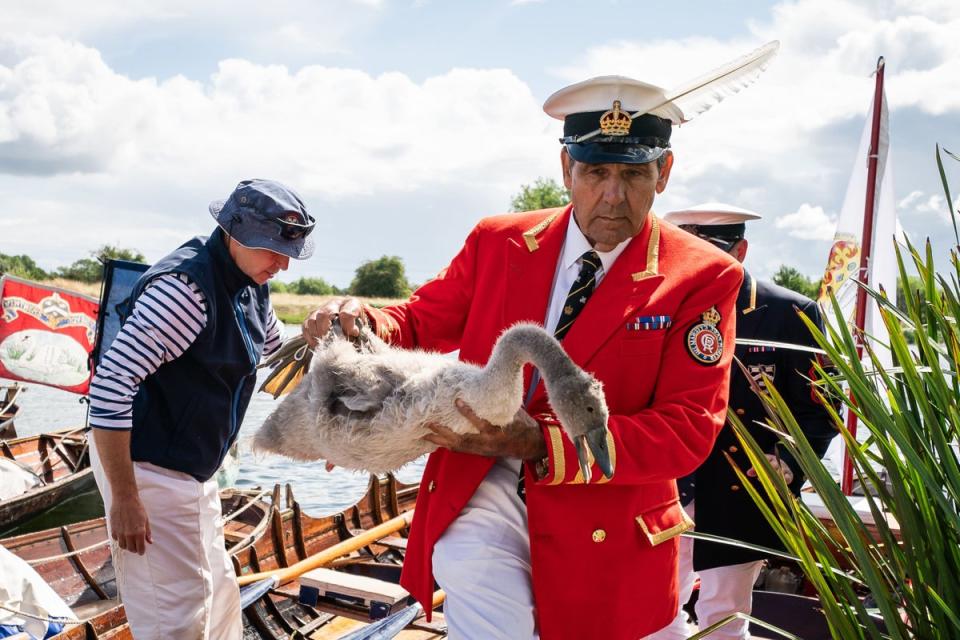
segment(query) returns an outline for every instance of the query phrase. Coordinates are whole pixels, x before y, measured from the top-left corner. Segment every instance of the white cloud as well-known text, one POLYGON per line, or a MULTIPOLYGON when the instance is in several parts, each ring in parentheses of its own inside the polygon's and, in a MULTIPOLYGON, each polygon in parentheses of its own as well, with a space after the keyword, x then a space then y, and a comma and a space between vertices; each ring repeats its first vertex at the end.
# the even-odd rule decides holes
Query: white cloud
POLYGON ((828 216, 821 207, 803 203, 796 212, 785 215, 776 219, 775 226, 779 229, 785 229, 791 237, 804 240, 832 240, 836 229, 836 220, 828 216))
MULTIPOLYGON (((931 214, 936 215, 941 220, 949 223, 951 215, 946 204, 946 198, 940 194, 928 194, 919 190, 914 190, 896 204, 898 209, 908 214, 930 215, 931 214)), ((960 195, 954 199, 953 207, 954 211, 960 209, 960 195)))
POLYGON ((894 111, 910 106, 930 114, 960 113, 960 83, 943 81, 960 75, 960 15, 949 15, 938 22, 921 15, 901 16, 886 2, 868 5, 830 0, 803 0, 775 5, 770 21, 751 23, 752 36, 729 40, 702 37, 613 43, 588 50, 578 62, 555 70, 556 74, 569 81, 613 73, 631 76, 671 89, 703 73, 706 69, 737 57, 771 39, 781 40, 780 53, 755 85, 675 132, 676 146, 685 161, 683 179, 698 180, 712 169, 760 170, 780 180, 799 185, 823 178, 810 137, 828 128, 867 113, 873 84, 871 76, 878 52, 885 52, 890 63, 886 71, 887 96, 894 111))
MULTIPOLYGON (((328 223, 327 237, 351 236, 352 250, 368 251, 371 235, 404 233, 402 219, 430 220, 446 245, 454 245, 471 219, 504 209, 519 184, 557 172, 557 123, 544 116, 526 84, 505 69, 453 69, 418 82, 399 72, 374 76, 361 71, 312 65, 296 70, 235 59, 222 61, 213 75, 202 83, 178 76, 166 80, 132 79, 111 69, 95 49, 59 38, 0 35, 0 191, 5 194, 4 210, 28 213, 54 232, 40 239, 31 224, 2 229, 0 252, 22 247, 48 267, 68 263, 105 242, 138 248, 154 260, 189 235, 209 231, 211 220, 203 213, 208 200, 226 196, 240 178, 257 177, 277 178, 297 188, 328 223), (422 193, 417 214, 390 210, 391 199, 422 193), (462 194, 452 212, 432 211, 439 192, 462 194), (350 212, 362 207, 375 209, 373 217, 360 219, 350 212)), ((440 267, 452 251, 431 251, 411 277, 423 280, 440 267)))
POLYGON ((960 4, 953 0, 895 0, 894 5, 896 9, 909 13, 923 15, 939 21, 948 21, 960 18, 960 4))
POLYGON ((897 203, 897 209, 911 209, 923 196, 925 192, 918 190, 914 190, 897 203))
POLYGON ((555 146, 546 131, 552 126, 525 84, 507 70, 454 69, 418 84, 399 72, 372 76, 356 70, 309 66, 293 72, 282 66, 264 66, 241 60, 224 60, 207 84, 176 77, 160 82, 149 80, 135 81, 111 71, 95 50, 55 38, 0 37, 0 98, 0 165, 5 171, 41 175, 75 172, 132 175, 144 172, 199 181, 253 173, 282 175, 305 190, 339 196, 384 189, 409 190, 424 184, 473 179, 496 181, 510 175, 501 163, 505 160, 542 165, 555 146))
POLYGON ((942 196, 936 194, 931 196, 924 202, 922 202, 916 206, 916 211, 920 213, 946 213, 945 198, 942 196))

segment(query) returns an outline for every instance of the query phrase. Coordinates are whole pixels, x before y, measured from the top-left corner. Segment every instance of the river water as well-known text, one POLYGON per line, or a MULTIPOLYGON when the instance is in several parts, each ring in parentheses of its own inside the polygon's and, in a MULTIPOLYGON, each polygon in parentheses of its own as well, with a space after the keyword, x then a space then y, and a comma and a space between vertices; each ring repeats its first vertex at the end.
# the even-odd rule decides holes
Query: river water
MULTIPOLYGON (((242 424, 239 439, 239 467, 234 484, 242 488, 259 487, 268 488, 277 483, 292 485, 294 495, 306 512, 312 515, 335 513, 353 504, 363 495, 369 480, 369 475, 338 469, 327 473, 322 463, 300 463, 278 456, 252 452, 249 447, 253 434, 279 402, 266 393, 255 393, 242 424)), ((28 384, 18 402, 20 409, 16 422, 18 435, 23 436, 85 425, 87 405, 80 402, 80 396, 45 386, 28 384)), ((16 529, 16 532, 25 532, 64 524, 102 515, 102 504, 94 491, 64 503, 36 520, 16 529)), ((396 474, 402 482, 418 482, 424 465, 424 459, 409 464, 396 474)), ((297 335, 299 327, 287 326, 287 336, 297 335)), ((261 379, 267 372, 261 370, 261 379)), ((4 528, 0 522, 0 535, 4 528)))

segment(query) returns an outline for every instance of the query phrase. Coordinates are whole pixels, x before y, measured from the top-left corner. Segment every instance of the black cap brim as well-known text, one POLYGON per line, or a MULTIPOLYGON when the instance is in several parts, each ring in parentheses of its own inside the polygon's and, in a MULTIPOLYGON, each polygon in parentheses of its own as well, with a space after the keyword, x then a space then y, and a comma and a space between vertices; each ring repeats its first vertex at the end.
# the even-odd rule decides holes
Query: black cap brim
POLYGON ((609 163, 632 164, 644 164, 658 159, 668 148, 661 147, 631 144, 613 143, 599 143, 590 141, 585 143, 569 143, 565 145, 568 152, 574 160, 588 164, 604 164, 609 163))

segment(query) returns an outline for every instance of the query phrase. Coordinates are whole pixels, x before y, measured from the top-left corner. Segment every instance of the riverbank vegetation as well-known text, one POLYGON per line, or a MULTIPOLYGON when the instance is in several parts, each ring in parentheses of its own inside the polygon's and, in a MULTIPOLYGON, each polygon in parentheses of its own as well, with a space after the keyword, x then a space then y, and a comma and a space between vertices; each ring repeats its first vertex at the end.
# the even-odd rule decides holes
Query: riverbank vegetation
MULTIPOLYGON (((398 256, 383 256, 378 259, 365 261, 357 268, 353 279, 348 287, 340 288, 319 277, 304 277, 288 282, 277 280, 270 281, 271 297, 279 318, 287 324, 299 324, 314 309, 336 296, 353 295, 374 306, 383 306, 407 298, 415 287, 407 279, 403 262, 398 256)), ((100 296, 103 265, 107 260, 115 259, 144 262, 144 256, 137 251, 105 245, 92 253, 90 258, 83 258, 68 266, 47 271, 38 266, 30 256, 0 254, 0 275, 7 274, 51 286, 72 291, 96 298, 100 296)))

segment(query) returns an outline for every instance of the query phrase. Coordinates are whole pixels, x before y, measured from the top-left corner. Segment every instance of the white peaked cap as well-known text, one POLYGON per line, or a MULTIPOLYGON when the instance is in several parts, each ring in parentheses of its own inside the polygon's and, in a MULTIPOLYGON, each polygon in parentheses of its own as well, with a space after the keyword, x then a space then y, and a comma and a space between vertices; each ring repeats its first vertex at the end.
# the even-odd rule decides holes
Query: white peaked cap
POLYGON ((660 87, 622 76, 612 75, 592 78, 563 88, 552 94, 544 103, 543 109, 549 116, 561 120, 571 114, 610 110, 615 100, 620 101, 622 110, 629 112, 647 112, 665 119, 676 125, 684 121, 683 113, 675 104, 669 103, 652 109, 666 100, 666 91, 660 87))
POLYGON ((707 226, 740 224, 748 221, 762 219, 761 215, 745 209, 722 203, 706 203, 685 209, 670 212, 664 215, 663 219, 675 225, 692 225, 707 226))

